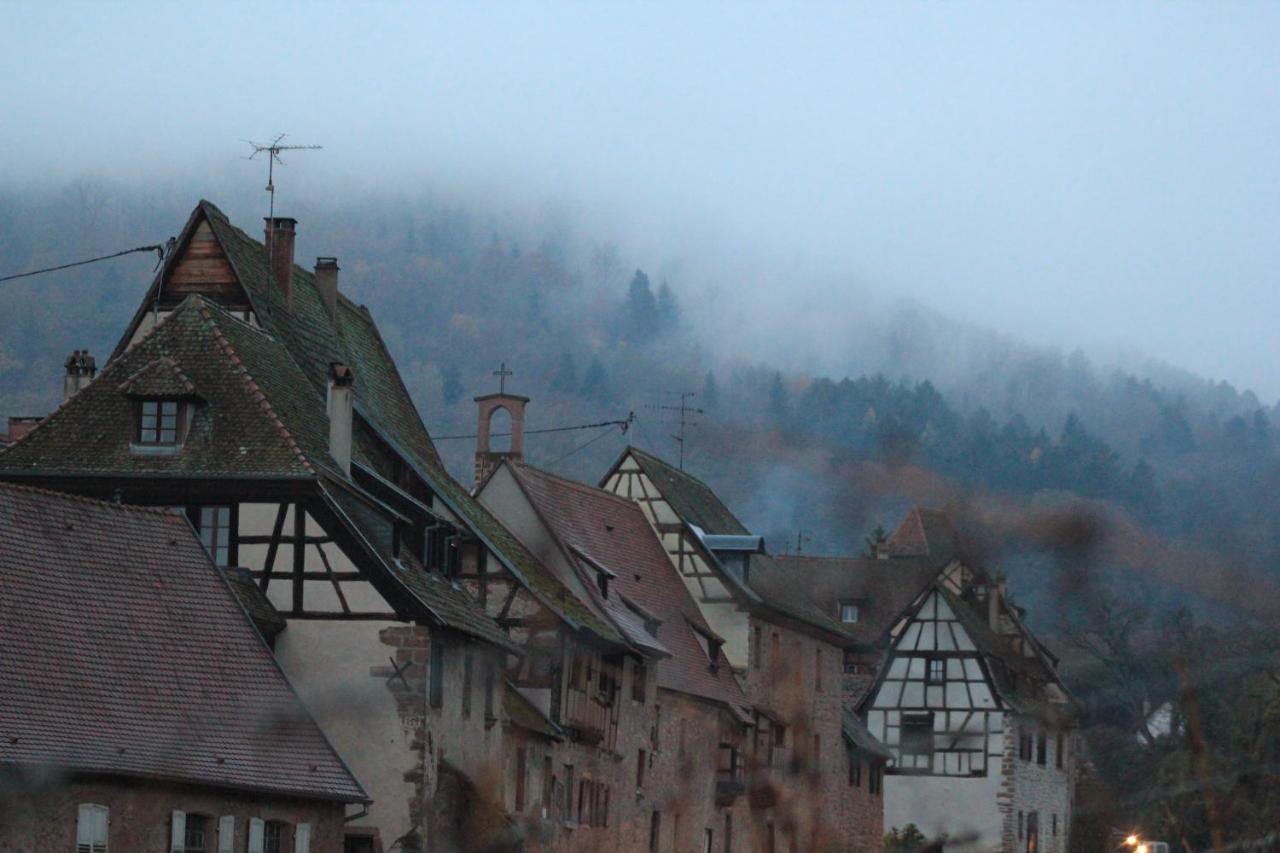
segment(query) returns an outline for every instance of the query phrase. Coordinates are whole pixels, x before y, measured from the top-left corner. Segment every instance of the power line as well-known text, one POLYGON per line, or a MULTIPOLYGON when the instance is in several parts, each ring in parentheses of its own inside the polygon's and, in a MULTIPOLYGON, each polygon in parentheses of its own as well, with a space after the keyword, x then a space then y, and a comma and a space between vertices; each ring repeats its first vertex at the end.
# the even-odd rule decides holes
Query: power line
MULTIPOLYGON (((611 420, 588 424, 538 429, 524 431, 525 435, 562 432, 598 428, 609 426, 619 426, 625 435, 630 426, 637 418, 632 411, 625 420, 611 420)), ((478 434, 456 434, 458 435, 432 436, 433 441, 468 439, 478 438, 478 434)), ((499 433, 490 433, 490 437, 498 437, 511 436, 511 432, 503 432, 499 433)))
POLYGON ((165 249, 160 245, 147 245, 133 248, 94 258, 7 276, 0 277, 0 282, 23 278, 85 265, 126 255, 134 253, 155 251, 159 259, 163 260, 165 249))
MULTIPOLYGON (((574 448, 565 454, 547 464, 548 469, 553 467, 583 449, 601 439, 606 437, 612 433, 612 427, 591 438, 574 448)), ((625 427, 621 430, 625 434, 625 427)))

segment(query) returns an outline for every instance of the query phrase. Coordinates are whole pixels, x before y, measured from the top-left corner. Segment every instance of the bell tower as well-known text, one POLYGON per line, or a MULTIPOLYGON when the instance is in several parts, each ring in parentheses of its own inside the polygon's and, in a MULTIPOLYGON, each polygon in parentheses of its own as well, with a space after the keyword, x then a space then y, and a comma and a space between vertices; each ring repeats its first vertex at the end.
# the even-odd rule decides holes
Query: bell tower
POLYGON ((475 487, 479 486, 493 469, 505 458, 520 462, 523 458, 523 437, 524 411, 529 398, 505 392, 505 379, 513 374, 503 362, 498 370, 492 373, 499 378, 500 385, 499 392, 473 398, 478 406, 477 446, 475 456, 475 487), (510 440, 509 449, 502 451, 492 450, 492 424, 495 414, 500 410, 505 411, 510 418, 510 440))

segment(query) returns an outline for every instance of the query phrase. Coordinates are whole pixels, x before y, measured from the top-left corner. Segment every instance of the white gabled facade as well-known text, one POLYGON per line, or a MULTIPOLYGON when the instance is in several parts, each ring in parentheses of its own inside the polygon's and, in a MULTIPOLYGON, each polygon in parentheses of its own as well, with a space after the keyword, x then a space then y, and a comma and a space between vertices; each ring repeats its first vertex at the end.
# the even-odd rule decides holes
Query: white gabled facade
POLYGON ((885 779, 885 829, 914 824, 930 838, 948 837, 947 850, 1053 853, 1067 850, 1075 772, 1067 697, 1039 646, 1021 624, 997 587, 978 584, 960 563, 951 564, 892 628, 890 648, 878 682, 861 707, 869 729, 895 756, 885 779))

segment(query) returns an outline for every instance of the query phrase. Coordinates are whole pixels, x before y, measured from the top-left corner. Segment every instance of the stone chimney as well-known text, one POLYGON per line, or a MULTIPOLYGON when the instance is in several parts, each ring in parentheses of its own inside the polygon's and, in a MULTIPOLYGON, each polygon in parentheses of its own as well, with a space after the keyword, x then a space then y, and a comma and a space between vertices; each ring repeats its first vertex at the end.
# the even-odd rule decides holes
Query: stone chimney
POLYGON ((64 401, 69 399, 90 383, 96 374, 96 362, 87 350, 75 350, 64 362, 65 371, 64 380, 64 401))
POLYGON ((338 278, 339 268, 336 257, 317 257, 314 270, 315 284, 330 320, 335 322, 338 288, 338 278))
POLYGON ((353 392, 354 374, 351 368, 344 364, 335 362, 330 364, 328 393, 329 447, 331 456, 345 474, 350 475, 352 446, 353 392))
POLYGON ((43 419, 38 416, 10 416, 8 420, 8 432, 6 438, 0 440, 0 444, 17 442, 33 429, 43 419))
POLYGON ((478 405, 477 447, 475 457, 475 484, 477 488, 494 468, 505 458, 520 462, 523 458, 523 433, 524 411, 529 398, 508 393, 504 390, 496 393, 473 398, 478 405), (491 423, 494 415, 499 409, 507 411, 511 421, 510 449, 504 451, 494 451, 491 447, 491 423))
POLYGON ((266 217, 265 222, 265 245, 267 249, 272 289, 278 293, 289 310, 293 310, 293 274, 296 219, 287 217, 266 217))

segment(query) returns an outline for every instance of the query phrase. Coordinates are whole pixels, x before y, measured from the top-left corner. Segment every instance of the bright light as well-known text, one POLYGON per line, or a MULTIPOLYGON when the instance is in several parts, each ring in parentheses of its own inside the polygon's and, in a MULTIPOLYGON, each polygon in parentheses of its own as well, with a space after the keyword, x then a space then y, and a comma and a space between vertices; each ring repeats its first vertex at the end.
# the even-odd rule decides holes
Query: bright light
POLYGON ((1144 843, 1140 844, 1136 847, 1136 853, 1149 853, 1150 847, 1144 843))
POLYGON ((1139 843, 1139 839, 1137 835, 1131 834, 1125 838, 1124 843, 1127 846, 1133 847, 1137 847, 1139 843))

